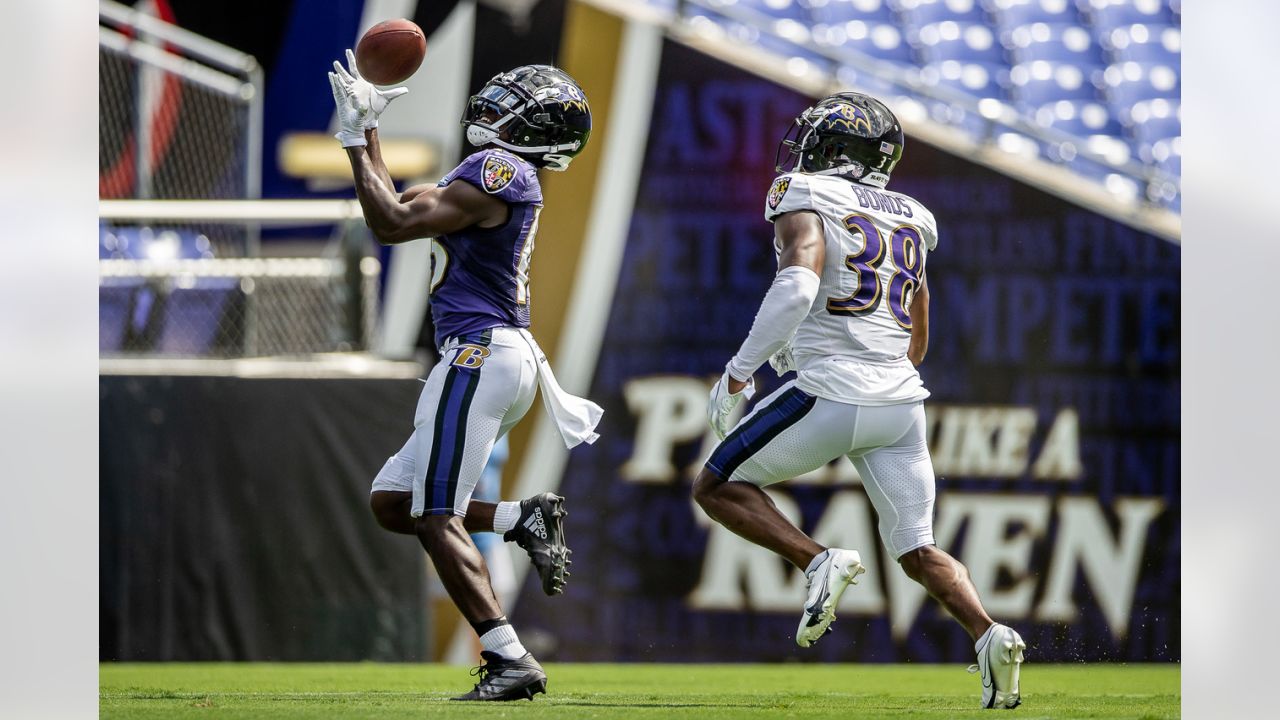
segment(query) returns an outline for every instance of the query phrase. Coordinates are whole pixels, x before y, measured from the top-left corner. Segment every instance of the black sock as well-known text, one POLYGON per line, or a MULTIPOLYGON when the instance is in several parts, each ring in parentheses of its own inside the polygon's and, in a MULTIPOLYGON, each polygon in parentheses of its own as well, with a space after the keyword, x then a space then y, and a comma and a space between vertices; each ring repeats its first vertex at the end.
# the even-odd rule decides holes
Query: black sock
POLYGON ((510 624, 505 615, 497 618, 483 621, 470 623, 478 636, 482 636, 495 628, 510 624))

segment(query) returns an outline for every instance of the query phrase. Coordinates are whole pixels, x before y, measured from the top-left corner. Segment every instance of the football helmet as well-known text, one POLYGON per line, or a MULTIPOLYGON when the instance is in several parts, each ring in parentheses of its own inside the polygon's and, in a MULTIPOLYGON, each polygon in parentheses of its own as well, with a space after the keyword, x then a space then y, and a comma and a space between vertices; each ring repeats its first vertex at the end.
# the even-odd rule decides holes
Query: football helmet
POLYGON ((781 141, 776 158, 776 171, 781 172, 800 171, 812 174, 843 176, 855 181, 884 188, 903 151, 904 135, 898 120, 885 104, 870 96, 855 92, 842 92, 827 97, 800 113, 781 141))
POLYGON ((591 131, 591 114, 585 94, 573 78, 562 70, 549 65, 525 65, 495 76, 476 94, 470 97, 461 120, 468 140, 474 146, 495 145, 522 157, 539 167, 562 171, 584 148, 591 131))

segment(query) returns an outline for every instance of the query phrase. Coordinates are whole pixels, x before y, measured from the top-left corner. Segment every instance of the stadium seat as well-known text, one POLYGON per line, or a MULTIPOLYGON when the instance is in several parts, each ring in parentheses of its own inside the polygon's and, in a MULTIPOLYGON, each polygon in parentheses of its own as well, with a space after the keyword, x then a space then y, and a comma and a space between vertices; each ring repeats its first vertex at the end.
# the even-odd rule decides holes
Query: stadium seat
POLYGON ((119 258, 123 257, 126 248, 121 242, 114 229, 104 223, 100 223, 99 228, 99 259, 119 258))
POLYGON ((995 34, 987 24, 946 21, 918 27, 910 35, 911 40, 920 52, 922 60, 926 63, 935 63, 950 60, 955 60, 968 63, 1003 64, 1007 62, 1003 46, 999 43, 995 34))
POLYGON ((194 230, 182 228, 153 228, 149 226, 124 226, 116 227, 100 223, 100 258, 165 260, 172 259, 205 259, 214 257, 213 247, 208 237, 194 230))
POLYGON ((810 11, 814 24, 841 24, 853 20, 883 24, 897 24, 898 18, 887 0, 830 0, 823 4, 814 4, 810 11))
POLYGON ((237 331, 242 325, 244 295, 240 288, 239 280, 234 278, 200 278, 192 288, 174 288, 165 299, 164 315, 155 344, 156 353, 171 355, 196 356, 228 354, 238 345, 237 331))
POLYGON ((1034 116, 1040 126, 1057 129, 1084 138, 1096 135, 1108 135, 1118 138, 1122 136, 1123 131, 1120 121, 1101 103, 1096 101, 1078 102, 1067 100, 1061 100, 1036 109, 1034 116))
POLYGON ((876 75, 863 73, 850 66, 842 66, 837 69, 836 76, 840 86, 883 98, 889 98, 903 91, 899 88, 876 75))
POLYGON ((999 26, 1006 29, 1037 23, 1079 25, 1083 21, 1072 0, 990 0, 994 15, 999 26))
POLYGON ((1112 29, 1102 37, 1104 46, 1109 48, 1117 61, 1128 61, 1151 64, 1160 64, 1180 68, 1181 30, 1172 26, 1142 25, 1134 25, 1112 29))
POLYGON ((1106 63, 1101 47, 1086 28, 1078 25, 1051 25, 1044 23, 1035 23, 1016 27, 1004 34, 1004 40, 1016 61, 1024 63, 1040 60, 1052 62, 1103 67, 1106 63))
POLYGON ((135 277, 125 278, 112 277, 102 280, 99 290, 99 351, 110 353, 144 349, 149 333, 151 317, 156 299, 156 288, 144 279, 135 277))
POLYGON ((1151 65, 1133 62, 1113 64, 1107 68, 1103 76, 1106 93, 1113 105, 1119 108, 1130 107, 1140 101, 1161 98, 1176 100, 1180 98, 1180 77, 1177 69, 1166 65, 1151 65))
POLYGON ((1135 104, 1129 113, 1129 121, 1136 138, 1149 142, 1181 136, 1180 114, 1180 103, 1167 101, 1162 98, 1135 104))
POLYGON ((1137 24, 1148 24, 1171 25, 1175 24, 1175 18, 1166 0, 1080 0, 1080 7, 1088 17, 1091 25, 1100 31, 1137 24))
POLYGON ((1008 68, 1001 64, 971 63, 954 60, 947 60, 942 62, 925 64, 921 69, 920 78, 928 85, 942 85, 952 87, 980 98, 990 98, 1005 99, 1004 87, 1007 82, 1008 68))
POLYGON ((1045 61, 1016 64, 1010 71, 1010 89, 1012 97, 1025 109, 1030 111, 1059 100, 1072 100, 1085 101, 1099 99, 1093 76, 1100 68, 1081 67, 1070 63, 1054 63, 1045 61))
MULTIPOLYGON (((1075 140, 1040 140, 997 127, 994 138, 999 146, 1018 155, 1036 155, 1062 163, 1122 196, 1131 193, 1135 183, 1107 163, 1082 157, 1090 150, 1114 161, 1137 160, 1153 166, 1158 144, 1168 166, 1181 166, 1166 146, 1181 136, 1176 111, 1180 94, 1181 0, 707 0, 683 5, 683 12, 714 24, 732 42, 754 46, 785 58, 804 58, 824 70, 833 69, 841 86, 914 103, 935 120, 986 138, 991 132, 991 122, 949 100, 915 93, 849 66, 855 55, 890 62, 916 72, 923 85, 1008 102, 1044 127, 1071 135, 1075 140), (849 50, 848 63, 831 62, 823 54, 839 58, 849 50)), ((1161 189, 1157 202, 1165 202, 1171 196, 1161 189)))
POLYGON ((1153 147, 1158 143, 1180 137, 1181 133, 1180 114, 1180 103, 1160 98, 1154 100, 1144 101, 1134 104, 1123 116, 1129 134, 1138 150, 1139 157, 1145 162, 1151 163, 1157 159, 1153 147))
POLYGON ((131 315, 130 310, 135 289, 133 286, 113 285, 102 285, 99 290, 99 351, 105 353, 122 351, 131 315))
POLYGON ((711 6, 720 5, 725 6, 734 5, 769 16, 775 19, 790 19, 807 25, 810 21, 809 5, 812 4, 811 0, 735 0, 712 0, 711 6))
POLYGON ((814 39, 807 22, 788 18, 770 19, 761 27, 745 23, 696 6, 688 6, 689 16, 694 24, 705 22, 715 27, 729 40, 737 44, 754 46, 766 52, 785 58, 800 58, 813 64, 825 71, 831 71, 832 61, 809 48, 814 39))
POLYGON ((916 27, 938 22, 949 21, 986 24, 989 20, 979 0, 896 0, 896 5, 904 21, 916 27))
POLYGON ((1179 137, 1157 142, 1153 147, 1153 154, 1156 166, 1168 173, 1177 177, 1181 176, 1180 162, 1181 158, 1181 141, 1179 137))
POLYGON ((828 25, 814 28, 814 40, 820 46, 838 49, 847 48, 877 59, 895 62, 906 65, 915 65, 914 53, 895 24, 855 20, 839 25, 828 25))

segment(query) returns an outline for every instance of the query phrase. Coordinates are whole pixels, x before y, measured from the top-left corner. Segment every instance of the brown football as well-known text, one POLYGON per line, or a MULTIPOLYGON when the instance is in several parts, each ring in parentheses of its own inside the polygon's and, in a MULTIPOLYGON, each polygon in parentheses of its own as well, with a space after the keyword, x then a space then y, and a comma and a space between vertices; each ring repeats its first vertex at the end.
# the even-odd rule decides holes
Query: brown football
POLYGON ((392 85, 406 81, 420 66, 426 53, 426 41, 422 30, 414 23, 406 19, 395 19, 381 22, 373 26, 361 37, 355 49, 356 62, 359 72, 366 80, 377 85, 392 85))

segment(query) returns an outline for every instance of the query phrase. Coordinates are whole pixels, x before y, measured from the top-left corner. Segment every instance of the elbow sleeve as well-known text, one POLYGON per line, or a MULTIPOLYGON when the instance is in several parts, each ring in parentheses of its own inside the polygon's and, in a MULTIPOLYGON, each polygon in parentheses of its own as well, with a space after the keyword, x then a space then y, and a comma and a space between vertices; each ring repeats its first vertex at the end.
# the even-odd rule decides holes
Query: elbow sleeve
POLYGON ((797 327, 809 312, 818 294, 820 283, 820 277, 809 268, 798 266, 788 266, 778 273, 760 306, 747 339, 728 365, 730 375, 740 380, 744 380, 752 376, 756 370, 790 339, 797 327))

